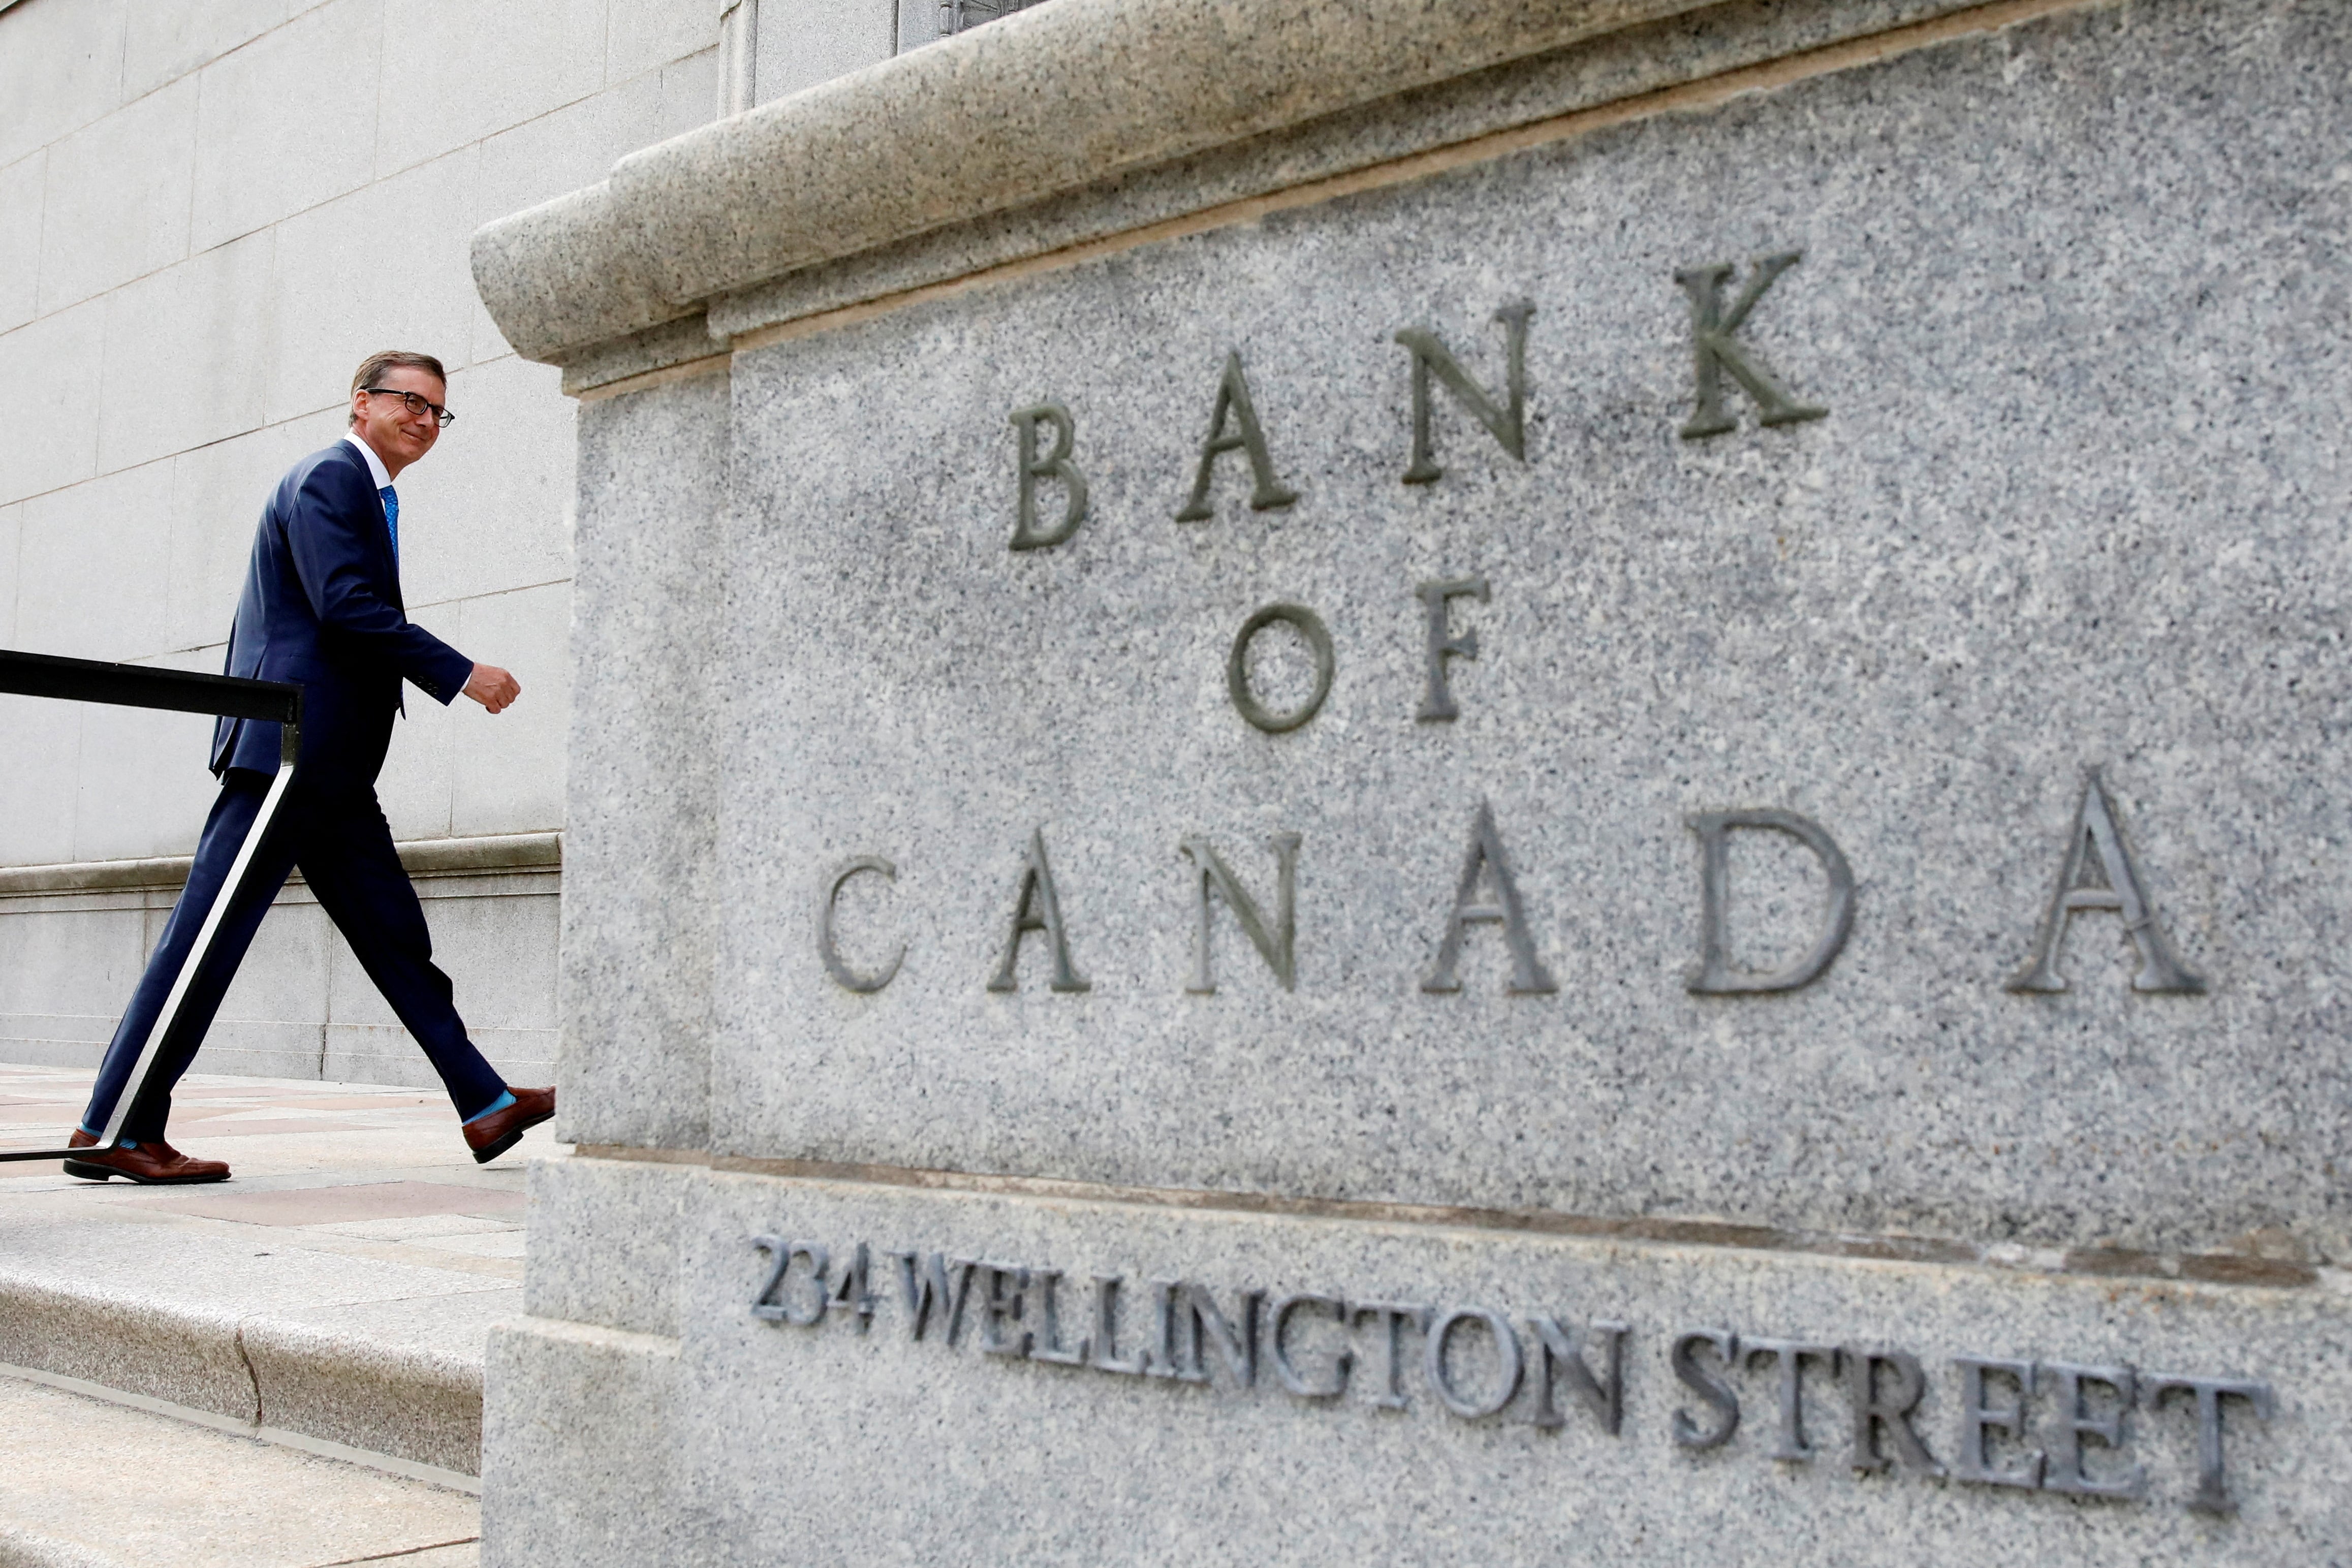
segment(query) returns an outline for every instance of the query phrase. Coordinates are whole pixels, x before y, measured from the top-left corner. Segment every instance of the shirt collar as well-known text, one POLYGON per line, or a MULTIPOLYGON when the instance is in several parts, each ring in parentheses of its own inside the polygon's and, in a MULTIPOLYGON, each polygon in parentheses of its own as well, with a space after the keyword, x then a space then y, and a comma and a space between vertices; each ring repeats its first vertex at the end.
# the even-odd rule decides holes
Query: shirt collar
POLYGON ((379 491, 392 485, 392 478, 382 459, 368 444, 354 433, 349 433, 342 438, 359 451, 367 465, 375 487, 379 491))

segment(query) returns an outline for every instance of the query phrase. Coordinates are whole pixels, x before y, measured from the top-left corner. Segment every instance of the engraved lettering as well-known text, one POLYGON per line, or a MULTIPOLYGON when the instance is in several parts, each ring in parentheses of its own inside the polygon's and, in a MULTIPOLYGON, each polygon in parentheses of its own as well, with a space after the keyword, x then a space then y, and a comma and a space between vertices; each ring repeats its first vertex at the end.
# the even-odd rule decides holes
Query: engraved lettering
POLYGON ((1203 443, 1193 485, 1187 504, 1175 515, 1178 521, 1209 521, 1216 514, 1208 499, 1215 458, 1238 448, 1246 452, 1255 482, 1249 504, 1254 511, 1286 507, 1297 500, 1297 493, 1282 484, 1276 472, 1259 421, 1255 415, 1238 350, 1229 352, 1214 402, 1208 435, 1203 443), (1227 432, 1229 416, 1237 428, 1227 432))
POLYGON ((1864 1473, 1885 1470, 1898 1458, 1904 1467, 1935 1478, 1946 1473, 1918 1436, 1911 1420, 1925 1393, 1926 1380, 1917 1358, 1900 1351, 1877 1352, 1844 1348, 1837 1352, 1835 1370, 1844 1380, 1852 1415, 1852 1468, 1864 1473), (1892 1442, 1895 1451, 1893 1459, 1880 1450, 1881 1436, 1892 1442))
POLYGON ((2270 1386, 2257 1382, 2160 1374, 2148 1377, 2145 1385, 2152 1409, 2160 1408, 2166 1397, 2173 1394, 2193 1394, 2198 1415, 2199 1487, 2188 1507, 2196 1511, 2223 1516, 2233 1513, 2236 1506, 2228 1490, 2225 1477, 2221 1401, 2225 1397, 2237 1397, 2249 1403, 2257 1417, 2266 1421, 2273 1417, 2276 1403, 2270 1386))
POLYGON ((1803 1431, 1802 1379, 1803 1364, 1808 1358, 1830 1362, 1833 1368, 1838 1347, 1781 1340, 1750 1339, 1746 1342, 1746 1364, 1752 1370, 1759 1358, 1773 1357, 1778 1366, 1776 1394, 1778 1427, 1770 1456, 1776 1459, 1801 1462, 1810 1461, 1815 1454, 1803 1431))
POLYGON ((1402 1410, 1408 1406, 1401 1384, 1403 1363, 1402 1332, 1408 1322, 1417 1329, 1425 1328, 1433 1310, 1425 1306, 1386 1302, 1362 1302, 1350 1305, 1351 1322, 1360 1323, 1369 1317, 1381 1325, 1382 1373, 1372 1404, 1378 1408, 1402 1410))
POLYGON ((1267 1356, 1281 1387, 1292 1395, 1309 1400, 1336 1399, 1344 1394, 1353 1363, 1353 1352, 1343 1348, 1333 1354, 1328 1380, 1310 1383, 1292 1360, 1285 1339, 1291 1313, 1304 1307, 1329 1313, 1344 1329, 1349 1321, 1347 1302, 1336 1297, 1308 1293, 1286 1295, 1276 1302, 1267 1320, 1267 1356))
POLYGON ((1025 1300, 1035 1303, 1035 1310, 1028 1315, 1034 1322, 1030 1353, 1033 1360, 1078 1367, 1088 1363, 1091 1340, 1082 1335, 1075 1347, 1066 1348, 1062 1344, 1056 1288, 1062 1277, 1060 1269, 1039 1269, 1031 1271, 1025 1300))
POLYGON ((1526 388, 1525 345, 1528 321, 1536 312, 1532 301, 1523 300, 1502 307, 1492 319, 1505 324, 1507 336, 1507 402, 1500 406, 1468 375, 1431 329, 1416 327, 1398 331, 1394 341, 1407 348, 1412 359, 1412 458, 1402 480, 1407 483, 1429 483, 1442 477, 1444 469, 1433 458, 1431 383, 1433 374, 1465 408, 1485 426, 1511 458, 1523 461, 1526 388))
POLYGON ((1510 1321, 1500 1313, 1483 1308, 1455 1308, 1442 1314, 1433 1323, 1424 1338, 1423 1357, 1425 1375, 1447 1410, 1465 1419, 1479 1419, 1497 1414, 1516 1396, 1524 1374, 1524 1358, 1510 1321), (1456 1327, 1474 1321, 1485 1324, 1498 1363, 1493 1384, 1483 1396, 1466 1395, 1454 1381, 1449 1363, 1449 1346, 1456 1327))
POLYGON ((1066 407, 1057 403, 1048 403, 1014 412, 1010 417, 1018 437, 1018 489, 1015 528, 1009 547, 1017 552, 1047 548, 1068 542, 1084 521, 1087 510, 1087 483, 1072 459, 1075 439, 1075 424, 1066 407), (1040 479, 1055 479, 1065 484, 1066 499, 1063 519, 1048 531, 1038 527, 1036 488, 1040 479), (1042 457, 1038 453, 1037 429, 1042 422, 1055 431, 1053 448, 1042 457))
MULTIPOLYGON (((1553 1432, 1567 1426, 1562 1385, 1606 1436, 1622 1436, 1628 1324, 1595 1319, 1580 1331, 1544 1313, 1520 1322, 1478 1305, 1443 1309, 1298 1290, 1272 1300, 1255 1287, 1223 1293, 1201 1280, 1151 1279, 1150 1325, 1133 1358, 1118 1353, 1122 1275, 1093 1274, 1092 1332, 1065 1339, 1060 1269, 893 1250, 910 1341, 936 1336, 956 1344, 970 1300, 982 1354, 1237 1390, 1255 1389, 1262 1355, 1283 1393, 1306 1402, 1342 1400, 1369 1348, 1350 1341, 1373 1323, 1381 1371, 1366 1395, 1376 1409, 1406 1410, 1407 1326, 1422 1333, 1418 1367, 1436 1398, 1455 1418, 1475 1422, 1501 1416, 1522 1398, 1527 1424, 1553 1432)), ((2225 1415, 2233 1399, 2267 1423, 2278 1405, 2271 1384, 2245 1379, 2138 1373, 2134 1369, 1960 1355, 1958 1456, 1949 1477, 1971 1484, 2110 1499, 2145 1498, 2147 1469, 2125 1453, 2126 1426, 2137 1405, 2157 1413, 2176 1394, 2195 1405, 2199 1479, 2189 1509, 2220 1516, 2235 1512, 2225 1466, 2225 1415), (2041 1434, 2031 1430, 2027 1405, 2040 1391, 2056 1406, 2041 1434), (2110 1455, 2095 1468, 2091 1447, 2110 1455)), ((1928 1380, 1911 1353, 1693 1329, 1673 1338, 1668 1364, 1695 1404, 1670 1411, 1675 1446, 1696 1451, 1727 1446, 1743 1422, 1738 1375, 1773 1361, 1777 1425, 1769 1453, 1777 1461, 1809 1463, 1819 1452, 1805 1430, 1806 1363, 1837 1380, 1847 1403, 1851 1467, 1865 1476, 1901 1469, 1940 1480, 1948 1473, 1926 1445, 1918 1423, 1928 1380)), ((760 1320, 814 1328, 838 1307, 866 1332, 877 1303, 869 1287, 870 1246, 860 1240, 836 1264, 824 1243, 754 1234, 744 1238, 768 1258, 750 1310, 760 1320)))
POLYGON ((1265 1292, 1254 1289, 1241 1292, 1236 1322, 1228 1321, 1206 1287, 1194 1281, 1183 1284, 1183 1304, 1193 1365, 1205 1369, 1204 1348, 1214 1350, 1233 1382, 1239 1387, 1251 1387, 1255 1383, 1258 1310, 1265 1292))
POLYGON ((1683 1332, 1673 1342, 1669 1363, 1677 1379, 1716 1414, 1713 1426, 1702 1428, 1684 1409, 1676 1408, 1672 1416, 1672 1435, 1677 1447, 1693 1449, 1711 1449, 1727 1443, 1740 1425, 1741 1413, 1737 1393, 1727 1380, 1699 1363, 1696 1353, 1701 1345, 1713 1349, 1727 1372, 1738 1364, 1741 1343, 1734 1331, 1700 1330, 1683 1332))
POLYGON ((1295 989, 1295 900, 1296 865, 1301 835, 1282 832, 1268 841, 1277 858, 1275 919, 1270 928, 1259 907, 1205 838, 1192 837, 1181 841, 1180 851, 1192 860, 1198 873, 1198 901, 1193 976, 1186 991, 1205 995, 1215 992, 1212 963, 1211 893, 1213 883, 1246 937, 1272 970, 1285 991, 1295 989))
POLYGON ((898 1261, 901 1300, 905 1309, 911 1339, 921 1341, 936 1318, 943 1338, 950 1345, 957 1343, 975 1264, 970 1259, 950 1259, 936 1250, 920 1258, 912 1250, 887 1254, 898 1261))
POLYGON ((1960 1447, 1953 1471, 1959 1480, 1979 1484, 2027 1489, 2041 1487, 2045 1456, 2038 1447, 2023 1452, 2015 1468, 1995 1469, 1988 1456, 1987 1433, 1998 1432, 2013 1440, 2022 1440, 2027 1431, 2022 1402, 2035 1392, 2037 1369, 2032 1362, 1958 1356, 1954 1363, 1961 1372, 1960 1447), (2018 1399, 1998 1405, 1990 1402, 1985 1378, 1989 1373, 1998 1373, 2016 1380, 2018 1399))
POLYGON ((1208 1377, 1200 1365, 1199 1321, 1188 1312, 1178 1310, 1177 1295, 1183 1284, 1178 1279, 1152 1279, 1152 1331, 1149 1349, 1145 1355, 1147 1375, 1194 1383, 1205 1383, 1208 1377), (1187 1343, 1179 1344, 1179 1329, 1188 1330, 1187 1343))
POLYGON ((1013 992, 1020 989, 1016 971, 1022 939, 1030 931, 1045 931, 1051 949, 1054 972, 1049 989, 1058 993, 1082 993, 1090 989, 1090 983, 1077 973, 1071 958, 1056 889, 1051 873, 1041 827, 1033 832, 1010 931, 999 969, 985 988, 992 992, 1013 992))
POLYGON ((861 857, 844 863, 827 881, 818 910, 818 945, 821 960, 833 981, 853 993, 869 994, 880 991, 889 984, 898 971, 906 952, 904 943, 880 971, 863 974, 849 968, 839 955, 835 938, 835 918, 841 889, 850 878, 862 872, 873 872, 895 883, 895 867, 887 860, 875 857, 861 857))
POLYGON ((2142 962, 2131 986, 2141 993, 2203 993, 2206 983, 2179 963, 2155 918, 2154 908, 2119 827, 2113 805, 2097 769, 2088 773, 2055 889, 2028 963, 2008 982, 2007 990, 2023 993, 2058 993, 2068 988, 2058 964, 2072 916, 2080 910, 2118 911, 2142 962))
POLYGON ((1686 989, 1703 994, 1749 994, 1792 990, 1810 984, 1826 971, 1839 954, 1851 931, 1855 889, 1850 867, 1833 840, 1817 822, 1795 813, 1775 809, 1691 815, 1685 822, 1700 837, 1702 849, 1701 962, 1687 973, 1686 989), (1828 891, 1822 931, 1809 953, 1777 972, 1759 973, 1735 968, 1729 960, 1729 833, 1739 828, 1777 830, 1795 837, 1813 852, 1827 877, 1828 891))
POLYGON ((975 1265, 975 1275, 981 1282, 980 1307, 980 1348, 987 1354, 1018 1358, 1027 1355, 1032 1337, 1028 1329, 1010 1330, 1009 1325, 1018 1323, 1023 1316, 1024 1300, 1028 1282, 1027 1269, 1016 1264, 982 1260, 975 1265))
POLYGON ((1736 336, 1757 304, 1784 271, 1801 260, 1801 252, 1792 251, 1759 258, 1752 265, 1748 284, 1727 312, 1721 292, 1735 272, 1733 264, 1722 263, 1677 272, 1674 279, 1690 299, 1695 375, 1695 412, 1680 433, 1684 439, 1696 439, 1734 431, 1738 423, 1724 410, 1722 374, 1727 369, 1757 404, 1761 425, 1769 426, 1824 417, 1826 407, 1801 405, 1736 336))
POLYGON ((2134 1463, 2112 1479, 2096 1479, 2088 1474, 2084 1463, 2084 1438, 2093 1438, 2112 1450, 2123 1448, 2125 1415, 2135 1401, 2137 1378, 2128 1366, 2098 1367, 2044 1363, 2039 1367, 2057 1394, 2057 1418, 2049 1435, 2043 1489, 2074 1495, 2136 1498, 2145 1495, 2145 1467, 2134 1463), (2113 1390, 2116 1399, 2113 1410, 2104 1417, 2092 1415, 2086 1384, 2102 1383, 2113 1390))
POLYGON ((1619 1436, 1622 1415, 1623 1346, 1630 1326, 1619 1321, 1595 1321, 1582 1338, 1600 1337, 1605 1344, 1606 1372, 1597 1379, 1584 1358, 1580 1334, 1549 1316, 1536 1316, 1528 1320, 1538 1346, 1534 1425, 1553 1429, 1566 1424, 1555 1404, 1555 1392, 1563 1370, 1568 1386, 1611 1436, 1619 1436))
POLYGON ((1140 1350, 1130 1359, 1121 1360, 1117 1352, 1118 1297, 1124 1277, 1095 1275, 1092 1355, 1088 1364, 1096 1370, 1124 1375, 1143 1375, 1147 1370, 1149 1356, 1140 1350))
POLYGON ((829 1251, 824 1245, 810 1241, 792 1241, 785 1246, 783 1268, 778 1273, 772 1289, 772 1299, 777 1304, 781 1321, 795 1326, 814 1326, 824 1320, 832 1296, 828 1286, 829 1251), (805 1258, 808 1263, 809 1304, 796 1309, 790 1300, 790 1267, 793 1261, 805 1258))
POLYGON ((1484 576, 1425 582, 1415 589, 1426 611, 1426 690, 1415 716, 1419 721, 1444 721, 1457 719, 1459 711, 1450 689, 1447 659, 1454 658, 1472 659, 1478 658, 1478 642, 1475 630, 1453 636, 1449 626, 1448 605, 1454 597, 1475 597, 1481 605, 1490 601, 1489 584, 1484 576))
POLYGON ((862 1241, 857 1245, 838 1283, 830 1292, 830 1303, 855 1313, 857 1331, 862 1335, 868 1331, 876 1307, 876 1299, 869 1288, 869 1251, 867 1244, 862 1241))
POLYGON ((1232 644, 1227 663, 1227 684, 1231 701, 1246 721, 1265 733, 1282 733, 1302 727, 1315 717, 1328 696, 1335 672, 1334 648, 1328 629, 1313 611, 1297 604, 1278 603, 1258 609, 1245 621, 1232 644), (1316 669, 1313 693, 1298 707, 1285 714, 1273 714, 1259 702, 1248 681, 1247 655, 1252 642, 1262 630, 1277 621, 1291 626, 1307 643, 1316 669))
POLYGON ((760 1289, 756 1292, 750 1309, 754 1317, 770 1321, 782 1321, 785 1310, 776 1296, 792 1258, 789 1243, 782 1237, 772 1235, 756 1235, 748 1238, 751 1246, 769 1254, 772 1260, 770 1268, 760 1289))
POLYGON ((1501 923, 1512 959, 1513 973, 1507 993, 1521 994, 1553 993, 1558 987, 1550 973, 1537 956, 1522 903, 1488 804, 1483 800, 1475 819, 1469 848, 1434 967, 1421 986, 1426 993, 1455 993, 1461 989, 1456 973, 1465 929, 1472 923, 1501 923), (1477 902, 1481 880, 1491 877, 1495 890, 1493 902, 1477 902))

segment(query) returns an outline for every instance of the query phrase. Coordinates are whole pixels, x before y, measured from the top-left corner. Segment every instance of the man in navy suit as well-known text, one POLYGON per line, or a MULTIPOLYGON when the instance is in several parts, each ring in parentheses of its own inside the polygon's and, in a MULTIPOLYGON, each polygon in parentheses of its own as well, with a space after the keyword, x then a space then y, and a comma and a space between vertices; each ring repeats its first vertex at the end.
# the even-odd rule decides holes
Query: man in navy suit
MULTIPOLYGON (((474 1047, 453 1004, 451 981, 433 963, 426 923, 373 791, 406 681, 445 705, 461 693, 498 714, 520 694, 509 671, 472 661, 405 617, 399 579, 397 474, 430 450, 449 421, 443 366, 430 355, 386 351, 368 357, 352 381, 348 436, 296 464, 280 481, 263 511, 230 637, 226 673, 301 685, 300 748, 293 779, 182 1004, 181 1047, 152 1064, 150 1092, 122 1124, 120 1147, 66 1162, 67 1172, 90 1179, 178 1184, 226 1179, 226 1163, 187 1158, 163 1141, 171 1098, 275 894, 296 866, 373 982, 440 1073, 478 1162, 494 1158, 553 1113, 553 1089, 510 1089, 474 1047)), ((74 1147, 97 1144, 270 787, 281 753, 277 722, 221 719, 210 763, 222 785, 200 840, 188 881, 110 1045, 74 1147)))

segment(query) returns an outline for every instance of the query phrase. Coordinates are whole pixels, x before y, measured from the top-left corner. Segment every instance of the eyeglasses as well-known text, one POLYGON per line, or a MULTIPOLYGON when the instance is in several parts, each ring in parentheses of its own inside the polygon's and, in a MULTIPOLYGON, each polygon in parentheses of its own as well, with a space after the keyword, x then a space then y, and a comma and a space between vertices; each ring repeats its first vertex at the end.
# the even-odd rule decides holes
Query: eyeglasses
POLYGON ((387 387, 371 386, 360 389, 364 393, 392 395, 402 399, 410 416, 420 416, 430 411, 439 427, 446 428, 457 416, 443 405, 434 403, 415 393, 387 387))

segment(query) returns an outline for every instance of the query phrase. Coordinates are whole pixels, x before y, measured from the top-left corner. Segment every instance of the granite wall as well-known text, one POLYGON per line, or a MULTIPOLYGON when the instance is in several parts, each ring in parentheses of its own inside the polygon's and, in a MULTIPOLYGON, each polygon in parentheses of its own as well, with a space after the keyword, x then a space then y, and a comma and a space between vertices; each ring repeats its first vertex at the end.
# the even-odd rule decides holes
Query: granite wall
POLYGON ((2352 26, 2317 0, 2136 0, 2131 5, 1468 5, 1441 37, 1402 4, 1336 24, 1278 0, 1062 1, 622 163, 611 180, 478 236, 476 274, 497 319, 583 396, 582 663, 571 818, 600 869, 567 890, 567 1130, 585 1157, 537 1172, 528 1319, 500 1340, 486 1420, 488 1560, 510 1563, 849 1555, 1316 1562, 1354 1557, 1874 1562, 2009 1550, 2046 1561, 2336 1561, 2350 1544, 2342 1270, 2352 1239, 2342 1026, 2347 420, 2345 212, 2352 26), (906 178, 845 209, 827 183, 898 157, 906 178), (1001 110, 1003 139, 953 164, 950 132, 1001 110), (1129 89, 1110 67, 1158 48, 1159 75, 1129 89))

